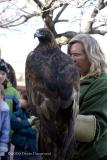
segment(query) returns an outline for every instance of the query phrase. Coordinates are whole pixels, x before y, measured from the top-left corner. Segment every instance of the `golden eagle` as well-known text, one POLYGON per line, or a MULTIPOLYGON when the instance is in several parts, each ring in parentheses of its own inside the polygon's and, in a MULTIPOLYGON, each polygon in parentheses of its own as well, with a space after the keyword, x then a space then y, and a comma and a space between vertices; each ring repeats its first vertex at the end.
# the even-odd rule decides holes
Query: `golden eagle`
POLYGON ((33 113, 40 118, 40 129, 39 148, 39 152, 43 153, 43 159, 54 160, 68 160, 72 159, 74 144, 74 132, 75 116, 78 109, 78 104, 79 82, 79 75, 76 67, 73 61, 70 56, 63 53, 56 43, 55 38, 49 29, 45 28, 39 28, 33 36, 38 38, 39 42, 38 46, 29 54, 26 60, 25 74, 26 84, 26 88, 28 93, 29 103, 31 104, 33 113))

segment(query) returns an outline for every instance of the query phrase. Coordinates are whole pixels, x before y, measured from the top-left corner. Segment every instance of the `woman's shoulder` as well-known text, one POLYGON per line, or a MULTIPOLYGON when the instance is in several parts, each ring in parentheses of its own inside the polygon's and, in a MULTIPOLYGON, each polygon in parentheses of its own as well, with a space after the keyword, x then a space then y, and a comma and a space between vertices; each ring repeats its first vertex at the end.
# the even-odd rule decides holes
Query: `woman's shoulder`
POLYGON ((99 85, 104 86, 106 87, 107 85, 107 73, 105 73, 101 74, 98 78, 97 77, 95 83, 99 85))
POLYGON ((97 93, 97 95, 100 94, 107 94, 107 74, 105 73, 98 76, 94 77, 89 76, 91 77, 87 77, 81 81, 80 85, 80 89, 81 95, 83 95, 87 94, 87 96, 92 95, 92 96, 97 93))
POLYGON ((102 85, 106 84, 107 86, 107 73, 103 73, 100 75, 94 76, 90 76, 86 77, 83 79, 81 79, 80 83, 81 81, 81 85, 82 84, 86 83, 85 84, 95 85, 102 84, 102 85))

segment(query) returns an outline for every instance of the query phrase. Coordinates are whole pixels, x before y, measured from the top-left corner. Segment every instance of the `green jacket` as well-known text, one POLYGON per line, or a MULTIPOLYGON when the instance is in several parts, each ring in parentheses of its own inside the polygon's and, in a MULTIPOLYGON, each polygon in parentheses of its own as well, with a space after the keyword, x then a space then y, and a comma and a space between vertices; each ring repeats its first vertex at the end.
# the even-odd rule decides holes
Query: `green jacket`
POLYGON ((88 77, 81 80, 80 85, 80 114, 87 115, 95 115, 96 119, 96 133, 95 137, 93 141, 89 143, 78 143, 77 141, 77 154, 74 159, 79 160, 97 160, 106 155, 107 155, 107 73, 106 75, 105 73, 100 76, 96 77, 88 77))
POLYGON ((7 86, 5 89, 5 100, 9 106, 11 112, 18 110, 16 109, 19 108, 19 94, 17 90, 13 87, 12 88, 12 84, 9 82, 8 81, 7 86))

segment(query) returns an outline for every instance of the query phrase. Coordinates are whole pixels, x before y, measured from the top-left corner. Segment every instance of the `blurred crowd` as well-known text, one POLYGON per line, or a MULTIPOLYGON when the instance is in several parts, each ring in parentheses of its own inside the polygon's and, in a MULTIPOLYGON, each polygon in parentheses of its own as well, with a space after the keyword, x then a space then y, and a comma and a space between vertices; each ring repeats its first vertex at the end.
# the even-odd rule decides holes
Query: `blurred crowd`
POLYGON ((17 83, 16 79, 15 72, 11 65, 6 62, 5 60, 1 59, 0 60, 0 160, 10 160, 14 158, 14 160, 33 160, 35 156, 37 160, 38 156, 36 155, 38 148, 38 146, 36 142, 38 141, 38 131, 36 127, 35 129, 34 123, 37 118, 37 117, 32 116, 28 102, 28 99, 25 87, 24 90, 18 90, 17 87, 17 83), (29 157, 28 155, 29 152, 29 157))

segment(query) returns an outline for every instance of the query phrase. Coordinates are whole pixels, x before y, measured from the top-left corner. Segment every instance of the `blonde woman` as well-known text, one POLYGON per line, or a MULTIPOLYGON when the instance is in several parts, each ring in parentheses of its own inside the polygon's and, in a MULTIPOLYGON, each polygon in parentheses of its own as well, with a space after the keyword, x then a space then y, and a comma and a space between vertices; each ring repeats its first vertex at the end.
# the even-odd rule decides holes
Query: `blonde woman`
POLYGON ((105 58, 103 53, 98 43, 95 38, 94 38, 88 34, 79 34, 72 38, 72 39, 68 45, 68 53, 74 60, 78 68, 80 76, 80 98, 79 103, 80 109, 79 114, 81 114, 77 116, 77 122, 75 132, 77 143, 76 153, 74 159, 77 160, 107 160, 107 78, 106 69, 105 58))

